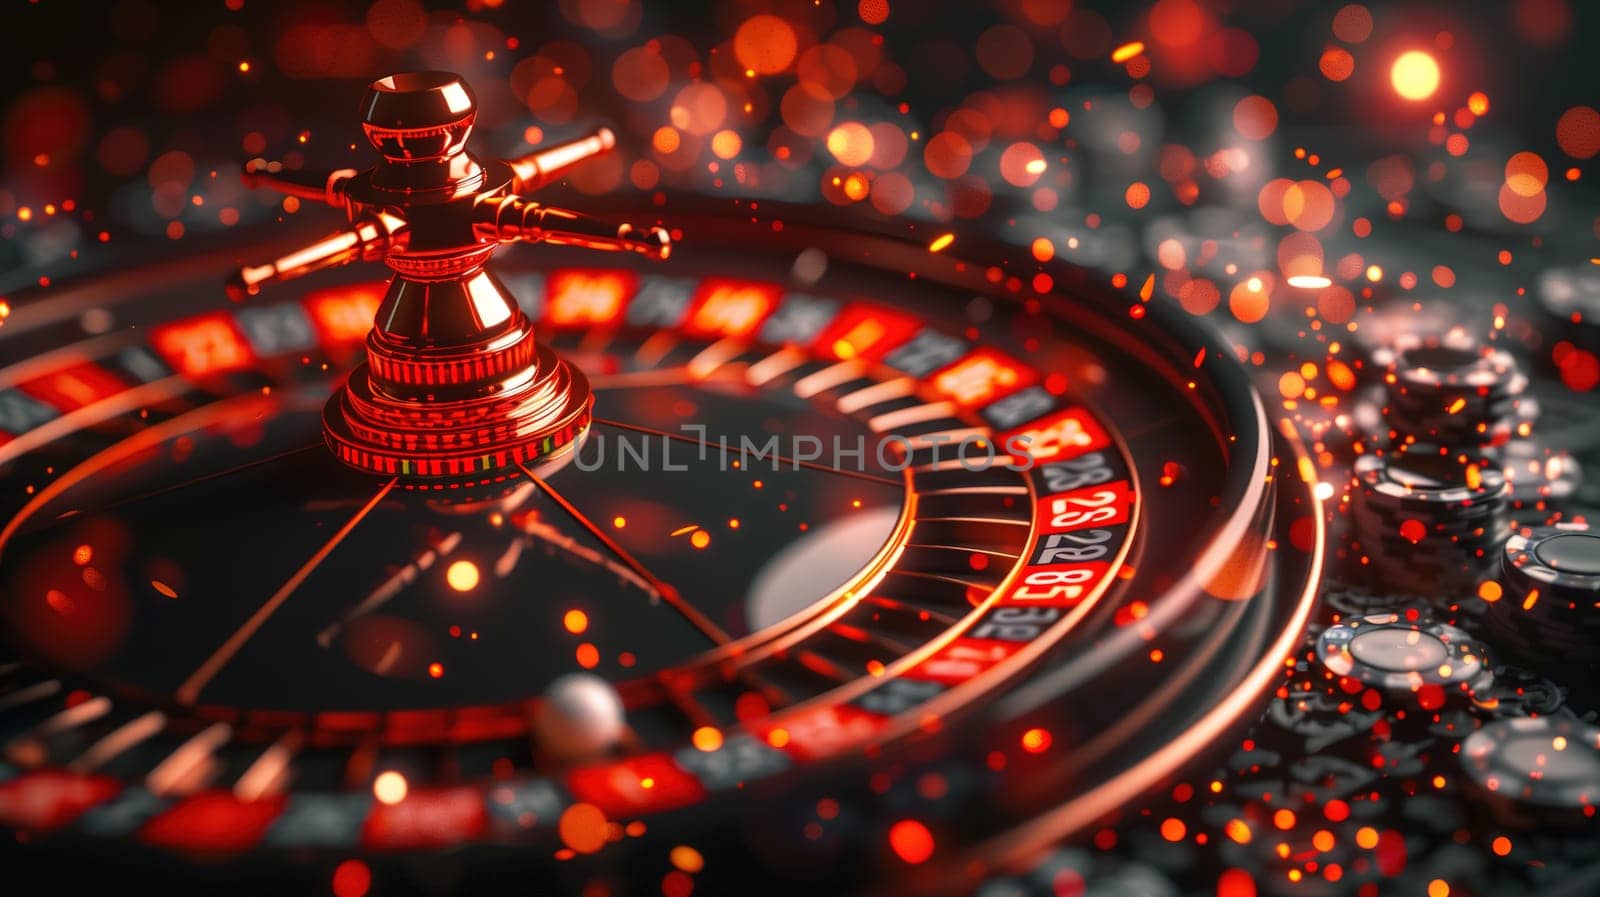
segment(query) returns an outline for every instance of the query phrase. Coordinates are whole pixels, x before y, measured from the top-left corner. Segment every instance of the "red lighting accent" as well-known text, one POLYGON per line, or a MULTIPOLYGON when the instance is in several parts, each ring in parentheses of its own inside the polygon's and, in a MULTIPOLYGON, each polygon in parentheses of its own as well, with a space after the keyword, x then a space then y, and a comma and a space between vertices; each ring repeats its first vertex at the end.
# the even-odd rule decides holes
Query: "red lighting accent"
POLYGON ((782 288, 774 284, 717 279, 704 280, 697 291, 683 328, 689 335, 708 338, 727 337, 745 337, 751 335, 777 306, 783 295, 782 288))
POLYGON ((212 791, 191 796, 147 822, 138 835, 145 843, 189 852, 208 853, 228 853, 246 850, 259 844, 268 829, 284 809, 285 799, 279 796, 246 802, 225 791, 212 791))
POLYGON ((933 836, 923 824, 915 820, 901 820, 890 827, 889 838, 891 847, 899 858, 909 864, 919 864, 931 858, 935 848, 933 836))
POLYGON ((665 754, 645 754, 611 764, 576 769, 568 777, 567 786, 579 800, 597 806, 608 816, 620 816, 646 811, 660 811, 687 805, 703 799, 705 792, 699 782, 679 767, 665 754))
POLYGON ((1031 367, 995 349, 985 347, 976 349, 968 355, 931 375, 930 381, 935 391, 945 395, 965 407, 984 405, 1031 385, 1039 379, 1039 373, 1031 367))
POLYGON ((1022 643, 964 637, 953 640, 936 654, 924 660, 904 674, 905 678, 938 682, 953 686, 980 675, 1008 658, 1022 647, 1022 643))
POLYGON ((759 734, 771 744, 775 730, 782 729, 786 737, 781 746, 787 753, 801 760, 819 759, 843 749, 858 745, 874 737, 887 722, 887 718, 851 704, 839 704, 819 707, 769 723, 759 734))
POLYGON ((370 869, 362 860, 350 859, 340 863, 335 869, 332 879, 332 889, 335 897, 364 897, 369 892, 372 878, 370 869))
POLYGON ((90 362, 85 362, 18 384, 19 390, 62 411, 69 411, 89 405, 122 392, 129 387, 113 373, 90 362))
POLYGON ((22 775, 0 785, 0 823, 10 828, 37 831, 48 831, 67 825, 91 808, 118 795, 123 787, 115 779, 105 776, 81 775, 53 770, 40 770, 22 775))
POLYGON ((249 368, 255 359, 244 334, 229 313, 220 311, 185 319, 153 328, 150 344, 174 370, 186 376, 198 378, 223 372, 249 368))
POLYGON ((338 346, 363 341, 372 328, 375 316, 387 286, 379 281, 319 290, 307 294, 302 302, 319 335, 320 342, 325 346, 338 346))
POLYGON ((631 272, 618 270, 568 269, 549 274, 546 285, 545 322, 555 326, 597 326, 613 324, 619 321, 626 303, 637 289, 637 276, 631 272))
POLYGON ((1065 409, 1003 434, 997 442, 1008 449, 1014 446, 1040 464, 1070 459, 1091 451, 1097 451, 1110 445, 1110 437, 1095 419, 1085 409, 1075 407, 1065 409), (1018 437, 1028 437, 1026 442, 1019 441, 1018 437))
POLYGON ((891 350, 911 337, 924 326, 921 320, 912 315, 864 304, 853 304, 843 309, 815 341, 814 347, 827 356, 842 360, 857 358, 879 360, 891 350))

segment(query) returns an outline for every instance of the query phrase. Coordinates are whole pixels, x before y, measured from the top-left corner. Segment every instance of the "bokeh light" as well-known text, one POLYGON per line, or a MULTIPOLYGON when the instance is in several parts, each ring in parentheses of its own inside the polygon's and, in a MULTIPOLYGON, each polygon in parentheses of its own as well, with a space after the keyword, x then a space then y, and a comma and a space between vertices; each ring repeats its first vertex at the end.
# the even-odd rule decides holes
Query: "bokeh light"
POLYGON ((1418 50, 1410 50, 1397 57, 1391 67, 1390 77, 1393 87, 1402 98, 1412 101, 1421 101, 1430 98, 1438 89, 1441 77, 1437 61, 1429 53, 1418 50))

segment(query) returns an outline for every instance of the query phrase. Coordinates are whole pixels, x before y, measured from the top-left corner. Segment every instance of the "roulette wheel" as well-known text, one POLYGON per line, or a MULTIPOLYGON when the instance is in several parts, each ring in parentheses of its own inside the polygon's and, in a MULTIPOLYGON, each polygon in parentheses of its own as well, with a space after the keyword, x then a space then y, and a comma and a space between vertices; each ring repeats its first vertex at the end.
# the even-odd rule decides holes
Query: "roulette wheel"
MULTIPOLYGON (((5 330, 6 386, 18 409, 48 408, 39 395, 78 395, 83 403, 8 433, 4 460, 24 489, 5 515, 6 620, 20 651, 5 664, 6 821, 51 835, 50 852, 130 838, 159 852, 222 854, 326 876, 326 856, 420 852, 499 855, 509 866, 461 864, 457 875, 503 875, 526 862, 577 882, 591 855, 606 855, 594 876, 659 882, 671 850, 722 831, 729 851, 706 864, 816 888, 901 878, 937 842, 951 847, 906 884, 933 892, 973 883, 970 863, 1011 862, 1097 819, 1207 751, 1258 706, 1307 618, 1322 545, 1314 474, 1297 441, 1271 425, 1241 368, 1203 332, 1097 284, 1082 269, 1017 260, 974 239, 958 253, 930 253, 927 237, 839 230, 778 205, 679 201, 628 211, 683 233, 666 261, 537 245, 495 262, 514 330, 549 340, 508 373, 477 357, 495 379, 571 364, 565 389, 544 389, 513 443, 431 443, 422 423, 360 455, 352 429, 378 430, 349 411, 398 394, 378 365, 416 357, 380 345, 411 281, 387 288, 358 266, 229 302, 221 293, 235 250, 108 273, 37 304, 19 296, 5 330), (807 824, 833 831, 771 850, 759 840, 807 824), (1054 271, 1059 289, 1023 299, 1017 277, 1054 271), (118 326, 91 335, 69 309, 92 306, 118 326), (1073 745, 1062 764, 1041 753, 1050 742, 1073 745)), ((486 424, 514 420, 506 384, 490 404, 437 389, 409 406, 486 424)))
MULTIPOLYGON (((1294 80, 1275 104, 1236 89, 1288 15, 1163 0, 1127 19, 1089 4, 1011 3, 965 53, 963 25, 911 4, 719 4, 696 29, 631 0, 572 0, 535 13, 492 2, 363 4, 357 25, 316 3, 282 13, 230 0, 222 23, 161 21, 212 59, 161 61, 149 102, 174 114, 165 153, 134 127, 110 127, 93 152, 113 183, 46 205, 0 189, 0 287, 0 893, 637 894, 1314 895, 1592 893, 1600 884, 1594 801, 1599 788, 1600 536, 1594 533, 1594 300, 1584 105, 1559 137, 1566 173, 1529 151, 1500 160, 1481 92, 1424 121, 1429 149, 1377 151, 1400 125, 1358 105, 1348 134, 1289 124, 1317 92, 1294 80), (939 94, 970 55, 981 86, 952 107, 939 94), (535 21, 624 49, 536 34, 535 21), (1192 89, 1199 116, 1154 101, 1192 89), (211 84, 221 58, 244 96, 211 84), (597 85, 614 100, 583 119, 597 85)), ((1388 94, 1429 103, 1465 23, 1351 4, 1316 18, 1314 67, 1333 86, 1382 53, 1388 94)), ((42 184, 75 152, 71 96, 41 86, 0 127, 42 184)), ((110 16, 117 52, 94 71, 103 116, 138 75, 154 11, 127 0, 110 16)), ((1543 34, 1560 3, 1516 5, 1518 34, 1543 34)), ((60 70, 38 61, 26 77, 53 84, 60 70)))
MULTIPOLYGON (((152 851, 211 852, 324 876, 327 857, 370 851, 380 875, 387 853, 452 852, 464 877, 546 865, 564 881, 657 881, 673 867, 616 858, 695 850, 714 869, 830 889, 893 880, 931 892, 975 884, 974 870, 1028 856, 1194 762, 1256 710, 1308 617, 1323 544, 1314 473, 1297 441, 1272 424, 1239 366, 1206 333, 1096 283, 1085 272, 965 241, 961 252, 929 252, 930 237, 838 229, 784 206, 679 200, 626 213, 673 228, 639 252, 597 257, 598 225, 574 249, 540 245, 426 287, 433 337, 462 295, 488 323, 456 345, 396 348, 416 263, 392 251, 389 287, 358 266, 228 300, 221 289, 237 249, 109 273, 35 304, 19 296, 5 331, 8 390, 22 402, 71 391, 83 404, 10 434, 1 452, 23 489, 3 534, 8 628, 19 650, 6 664, 7 822, 51 835, 47 852, 122 840, 152 851), (116 320, 108 333, 86 335, 68 310, 83 302, 116 320), (833 832, 772 848, 775 832, 820 823, 833 832), (1052 271, 1059 289, 1023 297, 1018 280, 1052 271), (508 332, 531 347, 501 369, 508 332), (514 434, 470 441, 461 421, 514 434)), ((316 266, 298 249, 276 264, 238 269, 245 279, 316 266)))

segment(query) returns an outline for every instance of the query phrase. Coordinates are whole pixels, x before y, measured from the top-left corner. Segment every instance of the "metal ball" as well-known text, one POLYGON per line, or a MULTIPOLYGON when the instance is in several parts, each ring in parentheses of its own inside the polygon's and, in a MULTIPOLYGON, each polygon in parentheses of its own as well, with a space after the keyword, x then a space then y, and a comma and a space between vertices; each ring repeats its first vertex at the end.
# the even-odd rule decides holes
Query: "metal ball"
POLYGON ((623 736, 626 726, 623 703, 616 689, 603 678, 587 673, 571 673, 554 680, 546 690, 535 718, 535 728, 541 745, 553 754, 567 759, 590 756, 613 748, 623 736))

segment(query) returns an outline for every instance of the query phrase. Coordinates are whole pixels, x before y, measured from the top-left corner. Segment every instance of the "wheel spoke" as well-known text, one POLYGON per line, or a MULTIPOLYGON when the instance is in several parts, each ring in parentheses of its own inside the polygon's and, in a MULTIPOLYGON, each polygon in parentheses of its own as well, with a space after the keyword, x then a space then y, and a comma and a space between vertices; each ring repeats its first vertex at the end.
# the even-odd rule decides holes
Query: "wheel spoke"
POLYGON ((518 462, 518 469, 570 517, 599 541, 626 566, 647 583, 658 596, 717 645, 725 644, 732 639, 713 621, 684 600, 675 588, 658 577, 608 535, 564 496, 526 466, 518 462))
POLYGON ((338 530, 221 646, 179 687, 175 694, 181 704, 194 704, 201 691, 365 517, 384 499, 397 483, 398 478, 391 478, 338 530))

